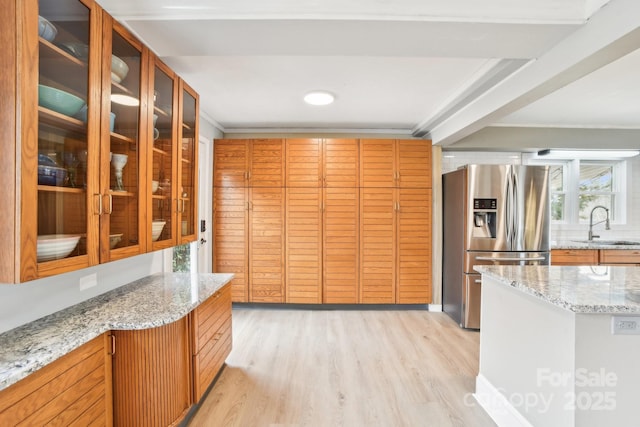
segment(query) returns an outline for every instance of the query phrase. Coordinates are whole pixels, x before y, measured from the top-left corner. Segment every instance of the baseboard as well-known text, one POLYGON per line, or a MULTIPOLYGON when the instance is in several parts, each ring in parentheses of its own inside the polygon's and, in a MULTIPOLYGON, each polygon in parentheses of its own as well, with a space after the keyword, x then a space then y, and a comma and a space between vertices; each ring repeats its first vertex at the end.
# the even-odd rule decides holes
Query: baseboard
POLYGON ((489 415, 499 427, 533 427, 511 404, 508 399, 481 374, 476 377, 476 393, 474 393, 474 397, 479 404, 489 415))
POLYGON ((429 304, 428 307, 428 311, 433 312, 441 312, 443 311, 443 307, 442 304, 429 304))

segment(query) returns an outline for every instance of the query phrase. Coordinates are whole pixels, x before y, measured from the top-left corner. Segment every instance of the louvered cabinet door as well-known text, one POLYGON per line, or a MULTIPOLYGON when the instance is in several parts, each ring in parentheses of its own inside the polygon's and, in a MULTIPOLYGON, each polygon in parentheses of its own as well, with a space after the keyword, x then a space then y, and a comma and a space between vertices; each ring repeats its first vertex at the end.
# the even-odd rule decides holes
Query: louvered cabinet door
POLYGON ((342 303, 353 304, 358 303, 359 267, 359 188, 340 188, 328 187, 324 189, 323 236, 323 303, 342 303))
POLYGON ((284 150, 285 148, 282 139, 256 139, 250 141, 250 162, 248 181, 250 187, 282 187, 284 182, 285 161, 284 150))
POLYGON ((322 302, 322 214, 321 210, 322 198, 322 191, 321 187, 311 188, 303 188, 294 187, 286 189, 286 303, 310 303, 317 304, 322 302))
POLYGON ((360 188, 360 303, 386 303, 391 304, 395 303, 395 280, 396 236, 395 213, 395 188, 360 188))
POLYGON ((249 161, 248 142, 244 140, 226 140, 223 139, 214 141, 214 187, 242 187, 246 185, 247 173, 249 166, 249 161))
POLYGON ((249 302, 248 251, 248 203, 247 199, 248 189, 241 187, 215 187, 214 192, 214 235, 213 268, 216 273, 231 273, 235 275, 231 282, 232 292, 232 301, 237 302, 249 302))
POLYGON ((322 172, 321 168, 322 144, 322 139, 309 138, 307 139, 286 139, 286 188, 298 187, 316 188, 321 186, 321 176, 322 172))
POLYGON ((396 300, 397 304, 426 304, 431 302, 432 289, 431 250, 432 235, 431 226, 431 189, 421 188, 417 189, 399 189, 396 215, 397 219, 398 249, 396 290, 397 288, 396 300))
POLYGON ((364 139, 360 141, 360 187, 390 188, 396 186, 396 147, 395 140, 382 140, 364 139))
POLYGON ((259 187, 249 189, 249 292, 249 302, 263 302, 284 303, 284 253, 285 249, 284 232, 285 193, 284 188, 264 188, 259 187))
POLYGON ((110 340, 107 334, 103 334, 65 355, 22 380, 8 387, 0 392, 0 426, 24 425, 29 426, 57 425, 72 426, 112 426, 111 356, 106 352, 111 350, 110 340))
POLYGON ((397 143, 397 187, 402 188, 432 188, 431 165, 431 155, 432 147, 430 141, 400 140, 397 143))
POLYGON ((323 142, 323 186, 326 188, 333 188, 337 187, 344 188, 357 188, 359 185, 359 147, 358 140, 354 139, 325 139, 323 142))

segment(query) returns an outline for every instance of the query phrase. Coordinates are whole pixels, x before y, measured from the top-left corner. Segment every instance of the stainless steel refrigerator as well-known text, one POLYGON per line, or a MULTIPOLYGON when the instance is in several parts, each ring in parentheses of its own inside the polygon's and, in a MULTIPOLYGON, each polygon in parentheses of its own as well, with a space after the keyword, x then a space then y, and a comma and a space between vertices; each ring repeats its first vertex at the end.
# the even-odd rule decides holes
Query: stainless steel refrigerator
POLYGON ((464 328, 480 329, 480 319, 481 275, 473 269, 473 265, 549 265, 549 221, 550 215, 548 179, 548 166, 490 165, 468 165, 443 175, 443 310, 464 328))

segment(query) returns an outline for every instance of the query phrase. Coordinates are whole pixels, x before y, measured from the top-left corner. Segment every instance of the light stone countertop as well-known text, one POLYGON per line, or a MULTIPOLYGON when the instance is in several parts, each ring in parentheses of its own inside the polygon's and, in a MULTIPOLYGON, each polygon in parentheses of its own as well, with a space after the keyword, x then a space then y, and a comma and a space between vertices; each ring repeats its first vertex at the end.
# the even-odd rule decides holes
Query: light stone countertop
POLYGON ((615 249, 636 250, 640 249, 640 238, 634 238, 617 238, 595 239, 591 242, 583 241, 581 239, 571 240, 565 240, 551 241, 550 245, 551 249, 615 249), (638 245, 620 244, 611 244, 619 241, 638 242, 638 245), (604 242, 611 242, 608 244, 602 243, 604 242))
POLYGON ((233 274, 158 273, 138 280, 53 314, 0 334, 0 390, 4 389, 105 332, 111 330, 129 330, 153 328, 174 322, 185 316, 221 288, 233 278, 233 274))
POLYGON ((555 305, 577 313, 640 314, 640 267, 582 266, 508 266, 474 266, 476 270, 489 277, 496 279, 500 282, 555 305))

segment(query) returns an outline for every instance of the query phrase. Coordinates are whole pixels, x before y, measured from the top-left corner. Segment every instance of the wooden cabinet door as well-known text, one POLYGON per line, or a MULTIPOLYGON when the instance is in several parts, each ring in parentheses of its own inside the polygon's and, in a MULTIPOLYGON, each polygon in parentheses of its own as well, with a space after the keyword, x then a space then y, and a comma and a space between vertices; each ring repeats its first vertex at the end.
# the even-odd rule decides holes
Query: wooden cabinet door
POLYGON ((615 264, 640 265, 640 250, 611 249, 599 249, 599 264, 615 264))
POLYGON ((0 426, 29 425, 33 426, 52 425, 75 425, 80 426, 97 425, 108 426, 112 425, 111 358, 107 352, 107 342, 110 350, 109 336, 103 334, 18 382, 0 392, 0 426))
POLYGON ((396 251, 395 198, 395 188, 361 188, 360 211, 360 303, 386 303, 391 304, 395 303, 395 283, 396 271, 395 267, 396 251))
POLYGON ((359 189, 352 187, 328 187, 324 189, 323 214, 323 303, 345 303, 354 304, 358 302, 359 276, 359 189))
POLYGON ((176 198, 178 205, 177 220, 174 228, 178 244, 185 244, 196 240, 198 229, 198 217, 197 213, 198 205, 198 160, 199 138, 199 95, 184 82, 180 79, 179 104, 178 135, 177 156, 178 162, 176 186, 176 198))
POLYGON ((400 188, 432 188, 431 165, 431 155, 432 147, 430 141, 414 140, 399 140, 397 143, 397 186, 400 188))
POLYGON ((285 148, 282 139, 259 139, 250 141, 250 147, 248 183, 249 187, 282 187, 284 182, 284 173, 285 169, 284 160, 284 152, 285 148))
POLYGON ((314 188, 321 187, 322 167, 321 159, 322 153, 322 140, 310 138, 308 139, 286 139, 286 187, 303 187, 314 188))
POLYGON ((192 403, 190 334, 187 316, 174 322, 155 328, 140 330, 120 330, 111 332, 115 339, 115 353, 113 357, 113 392, 114 424, 130 426, 164 426, 177 425, 186 415, 192 403))
POLYGON ((322 191, 320 187, 312 188, 292 187, 286 189, 286 303, 310 303, 317 304, 322 302, 322 214, 321 210, 322 198, 322 191))
POLYGON ((249 302, 267 302, 280 303, 284 302, 284 213, 285 199, 284 188, 277 188, 258 187, 249 189, 249 202, 250 206, 249 217, 249 302))
POLYGON ((408 189, 402 188, 398 190, 397 214, 397 236, 398 247, 396 295, 396 303, 401 304, 426 304, 431 302, 432 291, 431 286, 432 279, 431 262, 432 253, 431 248, 432 233, 431 228, 431 189, 424 188, 408 189))
POLYGON ((326 188, 340 187, 341 188, 357 188, 359 185, 359 147, 358 140, 354 139, 325 139, 323 143, 323 186, 326 188))
POLYGON ((396 154, 396 145, 394 140, 378 140, 364 139, 360 141, 360 187, 390 188, 395 187, 397 174, 395 162, 396 154))
POLYGON ((248 248, 248 206, 247 189, 240 187, 215 187, 214 192, 214 236, 213 271, 220 273, 231 273, 235 275, 231 282, 232 302, 249 302, 248 248))
POLYGON ((551 249, 550 259, 551 265, 598 265, 598 249, 551 249))
POLYGON ((247 173, 249 166, 249 153, 248 149, 249 143, 245 140, 229 140, 222 139, 214 141, 214 187, 243 187, 246 185, 247 173))
POLYGON ((192 336, 194 359, 193 374, 194 402, 198 403, 222 367, 232 348, 232 330, 231 321, 232 311, 230 286, 227 284, 192 312, 192 336))

